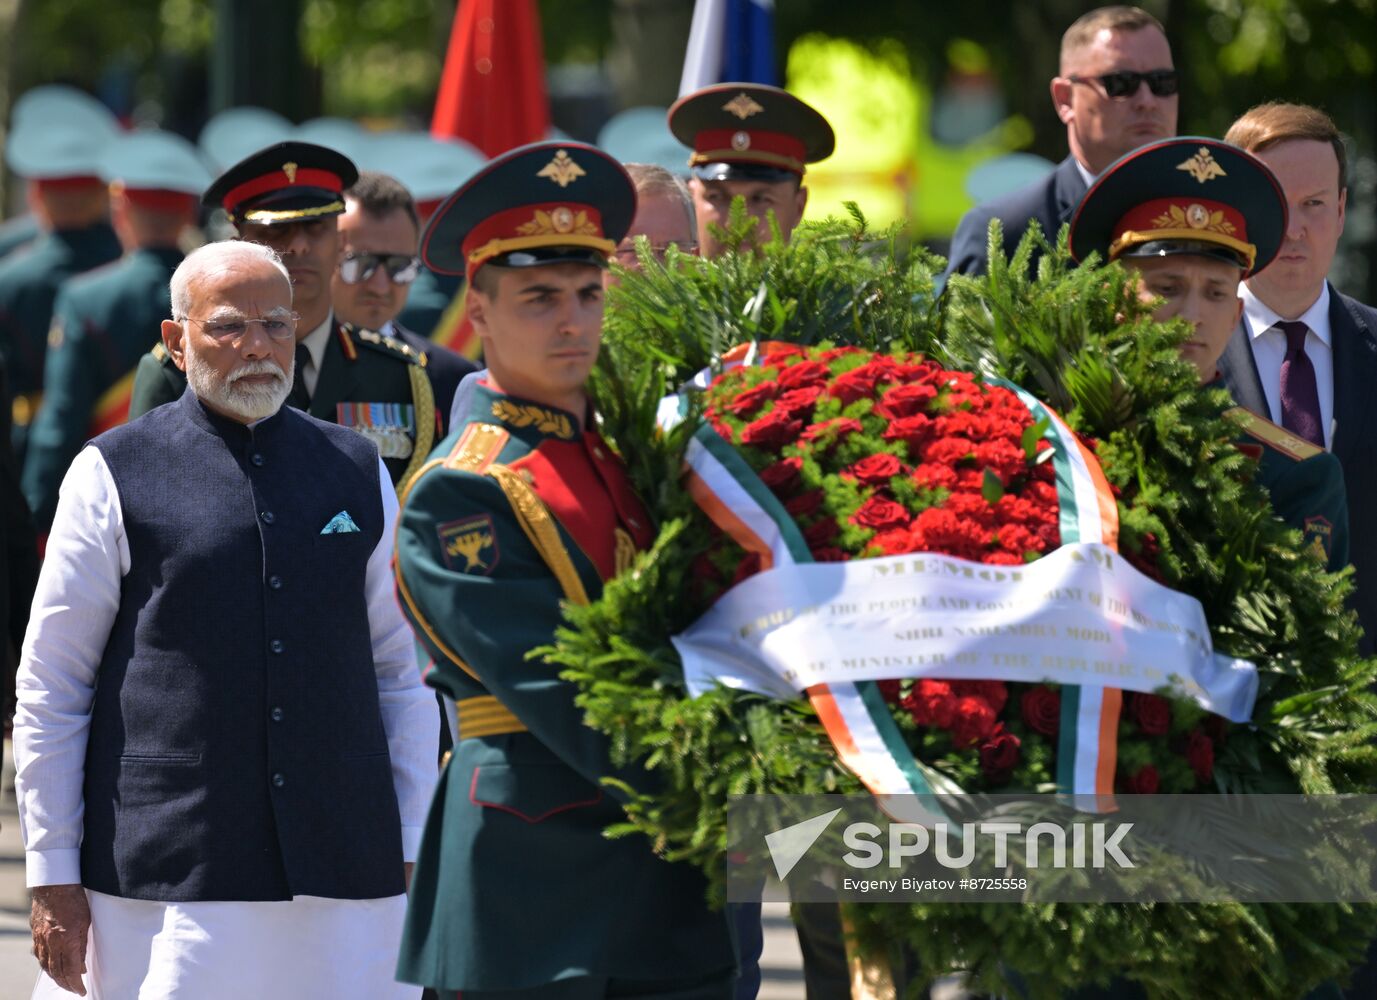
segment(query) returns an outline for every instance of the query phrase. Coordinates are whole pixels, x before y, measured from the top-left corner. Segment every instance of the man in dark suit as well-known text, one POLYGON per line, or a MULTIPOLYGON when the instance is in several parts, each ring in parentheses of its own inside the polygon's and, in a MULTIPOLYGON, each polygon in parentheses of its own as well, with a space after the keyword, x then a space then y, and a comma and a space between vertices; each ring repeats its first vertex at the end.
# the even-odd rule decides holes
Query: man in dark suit
POLYGON ((1272 103, 1256 107, 1237 120, 1226 135, 1229 142, 1251 151, 1270 166, 1283 186, 1290 210, 1286 238, 1275 263, 1247 280, 1241 292, 1244 314, 1220 365, 1237 402, 1335 454, 1343 468, 1352 520, 1351 557, 1357 576, 1356 606, 1366 634, 1364 649, 1372 653, 1377 632, 1377 522, 1359 515, 1377 494, 1377 396, 1377 310, 1340 293, 1326 279, 1343 227, 1346 203, 1346 156, 1336 125, 1322 111, 1301 105, 1272 103))
POLYGON ((1122 155, 1146 143, 1176 134, 1178 80, 1163 27, 1153 16, 1136 7, 1112 6, 1093 10, 1075 21, 1062 37, 1059 74, 1050 83, 1051 96, 1060 119, 1066 126, 1070 153, 1048 177, 1015 192, 974 207, 963 218, 952 239, 947 273, 981 274, 986 271, 988 225, 995 217, 1002 223, 1004 253, 1010 256, 1034 219, 1053 243, 1062 225, 1068 221, 1094 177, 1122 155))
POLYGON ((417 211, 410 192, 397 180, 383 172, 361 171, 357 182, 345 192, 345 212, 337 219, 342 255, 332 278, 331 291, 336 314, 346 323, 394 337, 411 347, 424 361, 424 367, 432 385, 438 422, 437 439, 444 436, 455 392, 464 376, 479 370, 474 362, 404 326, 398 319, 407 304, 412 284, 424 269, 416 253, 420 232, 417 211))

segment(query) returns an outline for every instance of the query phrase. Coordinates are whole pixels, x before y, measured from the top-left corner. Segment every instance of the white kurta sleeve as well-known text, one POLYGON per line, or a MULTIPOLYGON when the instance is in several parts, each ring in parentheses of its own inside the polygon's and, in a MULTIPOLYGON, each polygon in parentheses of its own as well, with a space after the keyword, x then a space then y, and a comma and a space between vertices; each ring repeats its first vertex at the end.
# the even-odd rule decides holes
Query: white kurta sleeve
POLYGON ((119 606, 121 577, 129 570, 129 553, 116 486, 98 449, 88 446, 77 455, 64 478, 18 667, 14 743, 20 826, 26 852, 27 885, 80 883, 79 850, 82 836, 84 763, 97 670, 119 606))
POLYGON ((404 860, 414 861, 419 850, 421 834, 438 770, 439 718, 435 696, 423 685, 413 635, 396 601, 392 562, 399 505, 388 473, 380 458, 379 470, 384 516, 383 534, 368 563, 366 581, 368 614, 382 719, 387 738, 401 821, 404 860))

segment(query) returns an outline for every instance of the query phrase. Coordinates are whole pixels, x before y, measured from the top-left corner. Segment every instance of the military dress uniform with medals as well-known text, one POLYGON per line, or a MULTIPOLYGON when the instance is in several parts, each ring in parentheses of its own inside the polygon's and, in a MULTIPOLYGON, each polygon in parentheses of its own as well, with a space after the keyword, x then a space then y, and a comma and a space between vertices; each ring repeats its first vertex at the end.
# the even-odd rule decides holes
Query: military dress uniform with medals
MULTIPOLYGON (((376 444, 395 485, 401 484, 422 465, 439 433, 434 396, 425 369, 425 358, 395 337, 358 328, 332 319, 332 328, 321 360, 315 389, 307 396, 303 385, 296 385, 288 402, 318 418, 349 427, 376 444)), ((223 207, 231 221, 271 225, 339 215, 344 211, 343 191, 357 180, 357 170, 349 159, 328 148, 300 142, 283 142, 263 149, 227 170, 206 190, 202 201, 209 207, 223 207)), ((160 343, 139 361, 130 408, 130 420, 184 393, 187 381, 160 343)))
MULTIPOLYGON (((1094 251, 1107 261, 1186 254, 1219 259, 1239 267, 1241 280, 1265 268, 1278 254, 1287 228, 1287 203, 1281 185, 1262 161, 1237 147, 1209 138, 1181 137, 1148 144, 1115 161, 1093 184, 1072 218, 1068 248, 1078 262, 1094 251)), ((1242 407, 1232 407, 1223 414, 1239 426, 1239 448, 1259 462, 1255 479, 1269 491, 1275 515, 1305 535, 1306 544, 1333 571, 1348 563, 1349 516, 1341 465, 1335 456, 1242 407)), ((1218 375, 1208 386, 1225 388, 1218 375)))
MULTIPOLYGON (((457 702, 458 742, 440 777, 414 875, 398 978, 479 1000, 493 994, 568 999, 615 996, 729 997, 734 960, 727 920, 706 908, 702 875, 691 866, 666 862, 639 836, 607 840, 603 830, 626 817, 605 775, 644 784, 645 772, 612 767, 607 737, 586 727, 571 684, 559 678, 559 667, 525 659, 528 650, 551 641, 565 601, 587 604, 655 535, 618 458, 592 428, 591 414, 566 412, 479 384, 468 397, 464 417, 403 492, 397 547, 397 582, 403 608, 434 661, 425 680, 457 702)), ((566 262, 603 264, 634 216, 634 187, 620 166, 598 150, 578 143, 542 143, 514 151, 492 162, 441 206, 421 241, 425 262, 442 273, 566 262)))

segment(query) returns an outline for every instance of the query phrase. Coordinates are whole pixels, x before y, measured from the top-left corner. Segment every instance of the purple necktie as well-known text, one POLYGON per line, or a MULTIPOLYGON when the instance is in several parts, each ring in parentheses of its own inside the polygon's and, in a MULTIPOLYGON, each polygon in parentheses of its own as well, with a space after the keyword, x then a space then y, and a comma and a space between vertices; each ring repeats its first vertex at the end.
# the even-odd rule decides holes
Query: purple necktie
POLYGON ((1305 351, 1304 344, 1309 328, 1302 322, 1282 321, 1274 325, 1286 336, 1287 346, 1280 373, 1282 424, 1284 428, 1322 448, 1324 444, 1316 379, 1313 366, 1305 351))

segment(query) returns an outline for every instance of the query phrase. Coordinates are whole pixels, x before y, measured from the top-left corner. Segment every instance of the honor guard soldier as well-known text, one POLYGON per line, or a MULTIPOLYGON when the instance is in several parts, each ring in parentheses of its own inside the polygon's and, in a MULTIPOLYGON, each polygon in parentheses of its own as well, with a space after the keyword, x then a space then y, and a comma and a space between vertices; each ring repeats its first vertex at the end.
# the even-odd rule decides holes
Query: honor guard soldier
POLYGON ((212 177, 195 147, 177 135, 156 131, 139 131, 115 137, 102 157, 98 174, 109 187, 114 225, 126 252, 123 259, 66 281, 54 305, 45 366, 43 406, 32 426, 23 471, 23 488, 40 532, 46 533, 52 520, 63 475, 85 442, 127 419, 135 367, 170 311, 169 280, 184 256, 178 244, 196 223, 199 197, 212 177))
MULTIPOLYGON (((1217 140, 1183 136, 1146 145, 1114 162, 1089 189, 1071 221, 1070 251, 1078 262, 1093 252, 1106 260, 1117 260, 1138 271, 1145 294, 1165 300, 1153 316, 1161 322, 1175 316, 1193 322, 1197 334, 1181 348, 1208 388, 1224 388, 1217 365, 1240 318, 1239 281, 1266 267, 1277 254, 1287 228, 1287 205, 1281 186, 1266 165, 1247 152, 1217 140)), ((1276 515, 1305 534, 1306 541, 1334 571, 1348 563, 1348 511, 1341 468, 1334 455, 1240 406, 1225 413, 1241 428, 1240 448, 1259 461, 1257 480, 1268 489, 1276 515)))
MULTIPOLYGON (((432 390, 420 355, 392 336, 339 322, 332 309, 331 279, 339 257, 337 218, 345 209, 343 192, 357 180, 357 170, 350 159, 326 147, 294 141, 274 144, 242 160, 215 180, 201 199, 206 206, 223 208, 241 239, 269 246, 280 254, 292 278, 297 323, 296 376, 289 403, 319 418, 347 426, 375 443, 396 485, 401 483, 422 464, 438 434, 432 390)), ((187 380, 160 343, 139 362, 130 409, 130 419, 181 396, 187 380)))
POLYGON ((22 463, 28 429, 40 406, 45 354, 54 301, 62 283, 71 277, 117 259, 123 250, 110 222, 106 186, 98 175, 103 150, 119 131, 111 115, 103 127, 84 119, 74 124, 24 110, 16 106, 16 123, 5 144, 6 161, 15 174, 26 179, 28 200, 42 231, 30 244, 8 255, 0 264, 0 353, 4 354, 9 374, 16 459, 22 463))
POLYGON ((712 231, 712 226, 726 227, 734 197, 743 197, 747 214, 759 220, 754 240, 766 243, 770 238, 768 215, 772 212, 786 243, 805 212, 808 192, 803 182, 806 165, 828 158, 835 149, 835 136, 829 123, 816 109, 784 90, 759 84, 725 83, 701 89, 678 100, 668 111, 668 125, 677 139, 691 148, 689 189, 693 193, 702 255, 715 258, 726 249, 712 231))
POLYGON ((436 272, 468 276, 467 313, 483 344, 488 371, 468 399, 466 417, 404 491, 398 532, 397 583, 404 610, 435 661, 426 681, 457 701, 459 740, 441 775, 414 877, 398 977, 466 998, 730 997, 735 968, 725 915, 708 911, 700 872, 659 858, 643 837, 605 838, 606 827, 626 819, 615 791, 600 780, 614 774, 634 784, 644 772, 613 767, 608 738, 585 727, 573 685, 560 679, 558 666, 526 660, 527 651, 552 640, 564 602, 587 603, 653 539, 654 531, 617 455, 598 437, 584 384, 598 354, 603 308, 603 267, 635 215, 634 186, 623 168, 599 149, 571 141, 522 147, 494 160, 442 204, 422 236, 421 255, 436 272), (500 893, 502 905, 483 908, 500 893))

